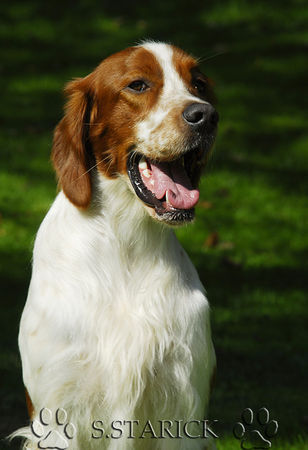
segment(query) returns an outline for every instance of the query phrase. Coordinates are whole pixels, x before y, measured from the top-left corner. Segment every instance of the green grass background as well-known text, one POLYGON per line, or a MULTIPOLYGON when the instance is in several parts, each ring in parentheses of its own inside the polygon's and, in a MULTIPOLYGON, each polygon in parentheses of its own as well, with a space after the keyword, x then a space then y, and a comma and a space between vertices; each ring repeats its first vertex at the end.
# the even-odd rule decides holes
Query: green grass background
MULTIPOLYGON (((308 9, 305 0, 277 1, 211 0, 145 1, 58 1, 13 0, 1 3, 0 37, 1 121, 0 146, 0 274, 1 285, 0 328, 1 337, 0 432, 1 438, 27 422, 17 343, 18 323, 25 299, 31 271, 31 251, 36 230, 55 196, 56 184, 49 158, 53 128, 62 115, 63 98, 60 90, 68 79, 88 74, 105 56, 145 38, 168 40, 203 58, 202 67, 206 74, 215 80, 220 122, 216 149, 202 184, 196 223, 178 231, 178 235, 194 262, 206 287, 212 307, 212 327, 218 362, 217 384, 211 400, 211 417, 219 420, 215 430, 219 436, 219 449, 239 449, 241 444, 232 437, 232 427, 247 406, 256 410, 265 405, 279 424, 279 433, 273 440, 272 448, 298 450, 308 448, 307 437, 308 418, 307 373, 307 203, 308 165, 307 114, 308 98, 307 87, 308 9)), ((7 448, 19 448, 16 443, 7 448)))

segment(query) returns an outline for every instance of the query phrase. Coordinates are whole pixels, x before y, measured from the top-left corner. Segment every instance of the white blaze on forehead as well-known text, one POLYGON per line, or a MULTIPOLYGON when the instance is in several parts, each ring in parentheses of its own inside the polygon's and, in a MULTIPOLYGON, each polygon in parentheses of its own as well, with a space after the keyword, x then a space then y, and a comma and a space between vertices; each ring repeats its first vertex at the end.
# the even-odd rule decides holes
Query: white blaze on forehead
POLYGON ((163 88, 158 101, 153 111, 149 114, 148 118, 139 124, 137 130, 137 136, 142 141, 147 141, 155 130, 159 126, 174 107, 179 104, 183 103, 183 107, 188 101, 195 102, 204 102, 199 98, 190 94, 190 93, 185 85, 184 81, 180 76, 175 67, 173 61, 173 48, 168 44, 152 42, 146 42, 141 46, 145 49, 149 51, 153 54, 163 70, 163 88))
POLYGON ((177 99, 190 98, 195 101, 199 99, 190 94, 183 81, 176 69, 173 62, 173 49, 170 45, 162 43, 147 43, 142 46, 147 50, 150 51, 155 57, 159 63, 163 71, 164 81, 164 85, 161 100, 169 101, 177 101, 177 99))

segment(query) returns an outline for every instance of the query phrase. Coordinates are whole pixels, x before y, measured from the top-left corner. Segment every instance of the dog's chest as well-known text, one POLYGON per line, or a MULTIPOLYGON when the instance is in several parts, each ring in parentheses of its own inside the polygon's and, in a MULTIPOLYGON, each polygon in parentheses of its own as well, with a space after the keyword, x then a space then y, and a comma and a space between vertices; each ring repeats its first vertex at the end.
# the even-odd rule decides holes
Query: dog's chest
MULTIPOLYGON (((93 300, 93 319, 96 323, 97 333, 102 336, 102 340, 106 343, 106 321, 110 321, 118 331, 118 337, 129 340, 139 335, 134 346, 147 346, 147 340, 152 340, 152 346, 166 345, 166 349, 177 340, 182 342, 191 339, 194 327, 199 331, 203 316, 207 314, 207 301, 203 293, 203 289, 192 264, 173 236, 170 236, 171 242, 166 242, 161 251, 161 256, 155 251, 140 255, 130 249, 126 250, 113 248, 112 253, 109 257, 107 266, 105 258, 101 258, 101 267, 96 274, 97 278, 92 284, 93 290, 90 296, 93 300)), ((100 254, 107 256, 109 252, 102 248, 100 254)), ((88 331, 93 336, 93 328, 88 331)))
POLYGON ((135 227, 125 227, 126 232, 116 228, 104 215, 102 221, 81 215, 68 205, 60 195, 41 228, 36 242, 32 290, 28 303, 48 315, 48 324, 57 324, 56 328, 50 326, 51 342, 57 352, 66 346, 73 385, 75 376, 83 379, 88 387, 85 392, 113 392, 114 399, 109 399, 109 404, 126 395, 119 391, 119 385, 132 397, 126 403, 133 403, 138 398, 149 377, 162 385, 179 386, 180 391, 190 378, 192 365, 196 366, 196 360, 204 361, 208 350, 206 345, 208 306, 201 284, 195 269, 172 232, 167 231, 162 235, 159 227, 150 225, 141 229, 137 221, 135 227), (66 212, 60 214, 58 206, 64 202, 66 212), (42 299, 41 292, 47 285, 49 290, 42 299), (55 236, 51 242, 48 238, 52 230, 55 236))
MULTIPOLYGON (((88 348, 96 348, 95 361, 98 377, 93 383, 101 388, 104 398, 107 392, 112 392, 113 399, 109 398, 109 404, 117 404, 120 398, 126 398, 126 404, 137 406, 144 393, 151 406, 144 401, 143 408, 153 410, 153 403, 157 402, 160 406, 164 403, 165 398, 169 398, 169 406, 174 411, 180 408, 179 413, 187 412, 188 405, 195 403, 192 385, 193 371, 198 371, 207 359, 208 349, 206 345, 207 321, 207 301, 201 290, 193 268, 184 255, 187 266, 183 267, 183 273, 174 265, 165 266, 163 261, 150 262, 145 259, 143 264, 133 264, 118 271, 117 280, 113 279, 108 300, 102 297, 102 302, 96 302, 96 311, 89 322, 95 325, 88 327, 88 348), (173 400, 177 406, 172 405, 173 400), (102 385, 107 380, 107 385, 102 385), (119 385, 122 389, 119 393, 119 385)), ((90 368, 93 372, 93 360, 90 368)))

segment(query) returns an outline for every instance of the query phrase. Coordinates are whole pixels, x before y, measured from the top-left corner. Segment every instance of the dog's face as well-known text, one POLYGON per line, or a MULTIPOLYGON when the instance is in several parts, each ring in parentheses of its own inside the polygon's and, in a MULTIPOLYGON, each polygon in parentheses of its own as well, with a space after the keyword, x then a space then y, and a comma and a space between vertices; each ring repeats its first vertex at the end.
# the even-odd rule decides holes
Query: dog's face
POLYGON ((77 207, 87 208, 91 200, 91 170, 95 167, 104 177, 112 178, 127 174, 128 184, 153 217, 170 224, 177 224, 192 220, 195 206, 199 198, 198 184, 201 172, 207 161, 215 139, 218 115, 211 104, 213 97, 208 79, 200 72, 196 60, 176 47, 160 43, 146 43, 140 46, 132 47, 108 57, 89 76, 70 82, 65 90, 69 98, 64 117, 55 130, 52 158, 64 193, 77 207))

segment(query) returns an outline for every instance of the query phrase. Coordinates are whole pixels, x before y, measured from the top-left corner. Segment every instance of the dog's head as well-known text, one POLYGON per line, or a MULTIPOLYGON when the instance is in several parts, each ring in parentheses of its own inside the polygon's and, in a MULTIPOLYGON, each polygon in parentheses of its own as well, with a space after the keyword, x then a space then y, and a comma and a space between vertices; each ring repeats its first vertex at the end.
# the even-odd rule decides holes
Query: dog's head
POLYGON ((154 218, 172 224, 177 224, 192 220, 195 206, 199 198, 198 184, 201 172, 207 161, 215 139, 218 116, 212 104, 213 97, 209 80, 199 71, 197 61, 178 48, 166 44, 149 42, 142 45, 126 49, 107 58, 87 77, 69 82, 65 91, 68 97, 65 115, 55 130, 52 158, 62 189, 71 202, 81 208, 87 208, 91 201, 93 168, 105 177, 110 178, 127 175, 128 185, 154 218))

